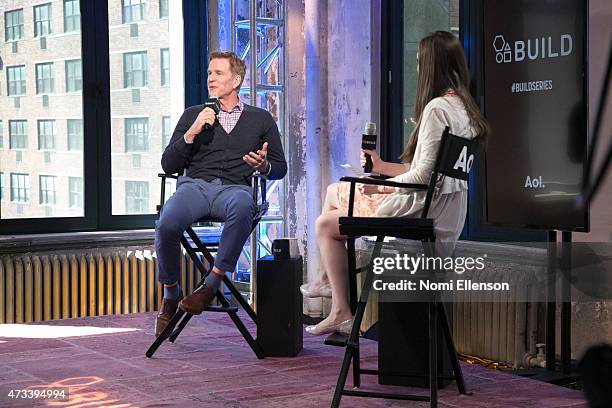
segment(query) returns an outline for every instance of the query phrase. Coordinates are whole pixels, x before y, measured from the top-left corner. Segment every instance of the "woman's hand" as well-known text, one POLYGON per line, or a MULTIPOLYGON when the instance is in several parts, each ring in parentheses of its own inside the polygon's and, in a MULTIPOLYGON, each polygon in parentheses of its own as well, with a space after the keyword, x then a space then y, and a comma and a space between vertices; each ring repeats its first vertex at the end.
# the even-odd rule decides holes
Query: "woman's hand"
POLYGON ((389 194, 395 192, 395 188, 391 187, 384 186, 378 185, 362 184, 358 184, 358 188, 359 192, 363 195, 384 194, 389 194))
POLYGON ((383 161, 375 150, 367 150, 361 149, 360 162, 362 167, 364 167, 366 162, 365 154, 369 154, 371 156, 372 164, 372 173, 377 173, 382 174, 384 161, 383 161))

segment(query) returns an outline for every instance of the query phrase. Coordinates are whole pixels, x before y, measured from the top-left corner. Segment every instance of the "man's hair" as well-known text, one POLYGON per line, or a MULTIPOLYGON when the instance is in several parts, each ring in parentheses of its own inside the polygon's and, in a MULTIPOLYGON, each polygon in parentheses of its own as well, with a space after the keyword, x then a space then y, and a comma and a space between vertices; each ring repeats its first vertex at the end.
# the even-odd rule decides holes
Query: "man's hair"
POLYGON ((208 60, 209 64, 213 59, 218 59, 220 58, 229 60, 230 65, 230 69, 233 74, 240 76, 240 82, 237 88, 239 90, 244 80, 246 73, 246 66, 243 60, 240 59, 234 52, 228 51, 215 51, 210 54, 208 60))

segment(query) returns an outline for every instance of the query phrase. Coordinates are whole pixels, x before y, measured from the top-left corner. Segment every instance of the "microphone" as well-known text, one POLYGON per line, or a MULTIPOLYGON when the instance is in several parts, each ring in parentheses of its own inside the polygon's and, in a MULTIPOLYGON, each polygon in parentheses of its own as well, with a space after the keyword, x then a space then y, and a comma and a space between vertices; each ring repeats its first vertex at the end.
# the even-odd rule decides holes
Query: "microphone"
MULTIPOLYGON (((363 135, 362 136, 362 143, 361 148, 365 150, 375 150, 377 142, 376 129, 376 124, 372 122, 366 122, 363 135)), ((373 165, 370 154, 365 154, 366 162, 363 168, 365 173, 371 173, 373 165)))
MULTIPOLYGON (((215 113, 217 116, 220 110, 220 105, 219 98, 215 95, 211 94, 204 104, 204 109, 208 107, 212 109, 215 113)), ((212 125, 208 124, 205 124, 204 129, 207 130, 212 129, 212 125)))

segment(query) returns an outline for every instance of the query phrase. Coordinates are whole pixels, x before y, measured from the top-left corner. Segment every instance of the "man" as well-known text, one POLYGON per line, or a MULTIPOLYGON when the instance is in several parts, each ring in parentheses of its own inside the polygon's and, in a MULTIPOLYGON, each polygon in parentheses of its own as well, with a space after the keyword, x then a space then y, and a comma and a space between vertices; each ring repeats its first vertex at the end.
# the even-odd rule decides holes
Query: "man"
POLYGON ((166 173, 181 173, 186 168, 186 175, 179 177, 176 192, 166 201, 156 226, 155 242, 158 262, 159 280, 164 286, 163 301, 156 320, 155 334, 159 336, 179 307, 186 312, 199 315, 215 296, 224 274, 233 271, 243 246, 250 234, 256 207, 252 199, 251 176, 255 170, 266 175, 268 179, 280 179, 285 176, 287 168, 278 128, 270 113, 262 109, 243 104, 237 96, 246 72, 246 66, 235 53, 217 51, 210 54, 208 72, 208 93, 219 98, 220 110, 217 116, 213 109, 199 105, 188 108, 181 117, 169 143, 162 156, 161 165, 166 173), (185 298, 178 284, 180 269, 180 239, 187 227, 200 218, 209 216, 225 220, 214 265, 203 286, 185 298))

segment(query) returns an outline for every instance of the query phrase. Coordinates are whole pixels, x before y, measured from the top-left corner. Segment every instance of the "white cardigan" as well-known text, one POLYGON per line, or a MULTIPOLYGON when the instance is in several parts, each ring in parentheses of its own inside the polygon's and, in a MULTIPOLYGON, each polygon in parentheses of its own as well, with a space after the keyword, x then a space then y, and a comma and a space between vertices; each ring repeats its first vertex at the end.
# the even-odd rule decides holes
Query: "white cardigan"
MULTIPOLYGON (((408 171, 388 180, 404 183, 428 184, 445 127, 449 126, 452 134, 472 140, 476 135, 460 98, 452 95, 432 99, 425 107, 422 116, 420 129, 414 157, 412 163, 406 164, 408 171)), ((436 231, 437 239, 443 241, 455 241, 460 234, 464 224, 467 207, 467 182, 449 177, 444 177, 438 182, 427 218, 434 218, 434 226, 436 231)), ((382 216, 405 217, 405 216, 420 217, 425 203, 426 192, 409 189, 398 188, 377 208, 377 215, 382 216)))

